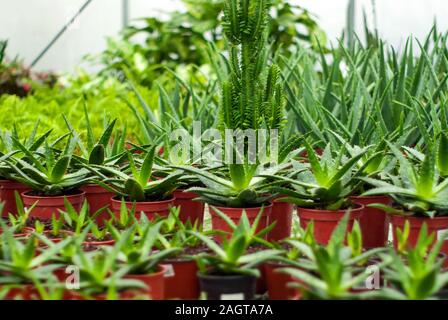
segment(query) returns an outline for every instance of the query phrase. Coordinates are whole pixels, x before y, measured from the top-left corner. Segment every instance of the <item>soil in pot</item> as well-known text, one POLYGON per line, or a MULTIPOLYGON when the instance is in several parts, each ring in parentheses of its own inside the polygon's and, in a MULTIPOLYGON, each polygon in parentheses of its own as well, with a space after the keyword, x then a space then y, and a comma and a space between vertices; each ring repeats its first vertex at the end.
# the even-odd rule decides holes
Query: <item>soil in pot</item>
MULTIPOLYGON (((130 210, 135 206, 135 216, 139 220, 142 213, 146 215, 149 220, 154 220, 158 216, 165 217, 169 215, 170 208, 174 205, 175 197, 167 200, 162 201, 140 202, 132 202, 126 201, 125 203, 127 208, 130 210)), ((110 199, 111 203, 111 207, 114 214, 119 218, 121 207, 121 198, 117 196, 110 199)))
POLYGON ((163 300, 165 297, 165 281, 164 277, 166 272, 166 268, 162 265, 158 267, 157 272, 151 274, 145 275, 128 275, 123 278, 129 279, 138 280, 144 283, 148 287, 144 292, 153 300, 163 300))
POLYGON ((268 225, 276 223, 275 227, 270 231, 267 237, 268 241, 280 241, 286 238, 290 237, 291 233, 292 223, 292 217, 294 208, 293 204, 285 202, 278 202, 282 198, 278 198, 273 201, 273 206, 271 212, 268 217, 268 225))
POLYGON ((63 196, 44 196, 39 193, 35 191, 28 191, 22 193, 22 197, 25 207, 30 207, 35 204, 37 204, 31 212, 30 217, 36 218, 40 220, 50 220, 54 214, 57 218, 61 215, 59 210, 65 210, 64 199, 65 198, 72 204, 75 210, 79 211, 85 198, 85 192, 77 190, 63 196))
POLYGON ((351 197, 350 199, 353 203, 364 206, 364 214, 360 217, 359 222, 362 233, 363 245, 364 249, 369 249, 387 246, 389 232, 389 226, 390 222, 389 215, 382 210, 374 208, 369 208, 368 205, 377 203, 387 205, 391 205, 392 201, 390 197, 386 196, 361 196, 357 197, 351 197))
POLYGON ((15 199, 15 192, 18 192, 20 196, 22 193, 30 190, 29 187, 21 183, 9 180, 0 180, 0 202, 4 202, 4 207, 2 212, 2 216, 8 216, 8 213, 17 214, 17 207, 15 199))
POLYGON ((174 194, 175 200, 173 205, 177 207, 180 206, 180 213, 179 217, 182 222, 185 223, 189 220, 193 223, 197 220, 199 225, 203 225, 204 209, 204 202, 192 201, 199 196, 195 193, 190 192, 186 192, 183 190, 177 190, 174 194))
POLYGON ((116 242, 111 235, 112 234, 107 234, 104 238, 100 240, 96 238, 95 238, 93 234, 88 234, 85 239, 83 243, 83 245, 95 247, 108 246, 113 246, 115 243, 116 242))
POLYGON ((278 262, 267 262, 265 265, 265 271, 268 291, 268 295, 270 300, 296 300, 300 299, 301 294, 298 289, 288 287, 288 283, 294 282, 298 281, 289 275, 284 273, 278 272, 279 268, 292 267, 278 262))
POLYGON ((206 274, 198 273, 198 276, 200 285, 201 293, 204 294, 206 300, 254 300, 256 289, 256 277, 245 275, 226 275, 215 273, 206 274))
MULTIPOLYGON (((393 232, 393 243, 395 248, 397 248, 397 238, 396 233, 397 229, 403 230, 405 225, 406 221, 409 221, 410 228, 410 232, 408 240, 408 245, 413 248, 416 245, 423 223, 426 223, 428 230, 428 234, 435 233, 435 242, 442 237, 442 234, 448 231, 448 217, 438 217, 432 218, 426 217, 406 216, 394 215, 390 216, 393 232)), ((441 252, 448 256, 448 240, 445 240, 442 246, 441 252)))
POLYGON ((110 219, 110 216, 107 209, 110 207, 110 200, 115 194, 107 190, 100 186, 93 184, 88 184, 80 189, 85 192, 85 197, 89 205, 89 210, 92 214, 96 212, 102 208, 105 208, 101 214, 96 217, 96 223, 99 225, 103 225, 104 221, 110 219))
MULTIPOLYGON (((339 210, 335 211, 318 209, 298 208, 298 215, 300 219, 300 224, 302 228, 306 229, 307 225, 312 221, 314 221, 314 236, 317 243, 323 245, 327 245, 335 228, 342 219, 349 209, 345 210, 339 210)), ((353 226, 354 221, 360 219, 364 211, 364 207, 359 205, 350 211, 350 216, 347 231, 351 231, 353 226)))
MULTIPOLYGON (((268 220, 268 216, 270 215, 273 205, 270 204, 264 207, 248 208, 238 208, 220 207, 216 207, 210 206, 210 211, 212 219, 212 229, 218 231, 222 231, 231 234, 233 231, 229 225, 216 213, 216 208, 226 215, 236 224, 238 224, 241 218, 243 211, 245 211, 248 219, 251 225, 263 209, 263 212, 258 224, 257 231, 261 231, 267 227, 268 220)), ((216 239, 218 241, 222 239, 221 237, 217 236, 216 239)))

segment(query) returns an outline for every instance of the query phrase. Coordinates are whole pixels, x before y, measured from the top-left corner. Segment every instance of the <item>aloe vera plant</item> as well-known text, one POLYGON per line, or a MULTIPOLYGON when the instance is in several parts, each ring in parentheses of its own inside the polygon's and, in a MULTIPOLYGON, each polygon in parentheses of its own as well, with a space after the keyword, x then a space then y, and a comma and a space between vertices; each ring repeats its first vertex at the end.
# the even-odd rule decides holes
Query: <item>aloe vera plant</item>
POLYGON ((27 158, 21 159, 17 158, 5 161, 11 168, 12 173, 11 178, 24 184, 30 187, 37 192, 45 196, 59 196, 68 194, 89 181, 87 177, 88 172, 86 169, 72 170, 71 165, 72 157, 76 141, 75 139, 70 139, 66 144, 64 150, 60 151, 48 143, 45 143, 42 151, 36 152, 32 148, 28 148, 19 141, 13 138, 18 148, 27 158))
POLYGON ((386 279, 390 285, 382 289, 379 296, 384 299, 407 300, 420 300, 437 298, 440 292, 444 290, 448 282, 448 274, 444 269, 444 265, 446 257, 440 255, 442 245, 448 234, 446 233, 434 244, 435 234, 428 234, 428 230, 425 223, 420 231, 419 237, 415 248, 408 248, 404 251, 398 253, 390 251, 389 255, 381 254, 382 260, 389 261, 388 265, 384 270, 386 279))
POLYGON ((155 166, 155 147, 152 147, 146 154, 141 165, 136 162, 133 155, 128 151, 127 158, 129 162, 129 173, 107 166, 91 165, 88 167, 96 176, 96 183, 108 190, 115 193, 121 197, 133 202, 156 201, 165 200, 171 198, 174 191, 177 187, 177 181, 183 175, 179 170, 171 173, 165 177, 159 179, 153 175, 155 166))
POLYGON ((389 144, 391 150, 399 162, 399 168, 396 175, 390 174, 387 181, 369 178, 361 178, 366 182, 376 187, 363 195, 373 195, 386 194, 392 197, 398 206, 393 208, 382 205, 376 206, 394 214, 411 215, 416 214, 431 217, 438 215, 446 215, 448 208, 448 204, 446 200, 446 196, 448 188, 448 180, 440 175, 439 171, 436 164, 437 156, 434 146, 428 144, 426 154, 422 154, 410 148, 404 149, 412 155, 418 156, 412 161, 405 156, 396 146, 389 144))
POLYGON ((360 175, 370 161, 369 158, 361 168, 353 169, 356 163, 362 159, 367 153, 367 149, 360 150, 357 154, 350 158, 344 157, 345 149, 344 145, 334 152, 330 144, 324 150, 322 156, 318 156, 309 143, 305 141, 309 164, 293 161, 293 172, 288 176, 283 176, 269 175, 264 177, 272 179, 279 185, 272 188, 275 192, 288 196, 281 200, 294 203, 301 207, 311 207, 332 210, 337 210, 349 206, 347 198, 353 191, 355 183, 355 178, 360 175), (292 188, 287 188, 281 185, 286 183, 292 188))

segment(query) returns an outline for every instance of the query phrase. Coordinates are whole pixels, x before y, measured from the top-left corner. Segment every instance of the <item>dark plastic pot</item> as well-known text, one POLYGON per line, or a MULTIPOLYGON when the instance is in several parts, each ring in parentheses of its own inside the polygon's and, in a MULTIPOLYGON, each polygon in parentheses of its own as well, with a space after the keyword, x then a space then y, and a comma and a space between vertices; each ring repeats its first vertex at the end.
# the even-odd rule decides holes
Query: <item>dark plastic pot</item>
POLYGON ((252 276, 242 275, 218 275, 198 273, 199 282, 200 284, 201 292, 205 294, 206 300, 253 300, 255 295, 256 285, 256 278, 252 276))
POLYGON ((199 290, 199 281, 197 276, 198 270, 196 262, 191 260, 165 260, 164 265, 166 269, 165 278, 165 299, 195 300, 199 298, 200 291, 199 290))
POLYGON ((204 203, 192 200, 198 197, 197 193, 186 192, 183 190, 177 190, 174 194, 175 199, 174 204, 176 207, 180 206, 180 214, 179 218, 184 223, 190 220, 193 224, 196 220, 200 226, 203 222, 204 210, 204 203))
POLYGON ((64 199, 65 198, 71 203, 75 210, 79 211, 85 198, 85 193, 82 191, 77 191, 74 195, 61 196, 49 197, 35 196, 31 194, 30 195, 31 191, 27 191, 22 193, 22 197, 23 201, 25 207, 30 207, 36 203, 36 205, 30 214, 30 217, 34 217, 40 220, 50 220, 54 214, 57 218, 61 215, 59 210, 65 210, 64 199))
POLYGON ((123 278, 129 279, 138 280, 144 283, 148 287, 145 291, 149 296, 152 300, 163 300, 165 297, 165 283, 164 276, 166 272, 166 268, 163 266, 159 266, 158 271, 152 274, 144 275, 128 275, 123 278))
POLYGON ((360 217, 359 222, 361 229, 364 249, 369 249, 387 246, 390 220, 388 214, 379 209, 366 207, 368 205, 377 203, 386 205, 390 205, 392 202, 391 198, 387 196, 361 196, 357 197, 350 197, 351 201, 356 204, 365 206, 364 210, 364 214, 360 217))
MULTIPOLYGON (((405 225, 406 221, 409 221, 410 228, 410 232, 408 240, 408 246, 414 247, 417 243, 420 231, 424 223, 426 223, 428 230, 428 234, 435 233, 435 238, 434 242, 438 240, 444 231, 448 231, 448 217, 434 217, 436 218, 423 217, 407 216, 391 215, 391 221, 393 232, 393 239, 394 247, 397 248, 397 243, 396 230, 399 229, 403 230, 405 225)), ((442 247, 441 252, 448 256, 448 242, 446 239, 442 247)))
POLYGON ((16 215, 17 213, 17 207, 15 199, 15 192, 17 191, 20 195, 24 192, 31 190, 29 187, 21 183, 9 180, 0 180, 0 202, 4 202, 4 207, 2 212, 2 216, 6 216, 7 217, 9 213, 16 215))
MULTIPOLYGON (((262 209, 262 207, 250 208, 238 208, 220 207, 216 207, 210 206, 211 210, 210 211, 212 219, 212 229, 226 232, 230 234, 233 232, 232 230, 224 220, 216 214, 215 208, 219 210, 223 213, 227 215, 235 224, 238 224, 241 218, 243 211, 245 211, 248 219, 251 225, 252 225, 255 220, 260 213, 262 209)), ((261 231, 267 227, 268 220, 268 216, 270 215, 273 205, 269 204, 268 206, 263 207, 263 208, 263 212, 258 225, 257 230, 261 231)))
MULTIPOLYGON (((129 210, 135 206, 135 216, 139 220, 142 213, 146 215, 149 220, 153 220, 158 216, 165 217, 169 215, 170 209, 174 204, 175 199, 174 197, 171 199, 163 201, 145 202, 125 202, 126 206, 129 210)), ((110 199, 113 213, 119 218, 121 206, 121 200, 119 196, 116 196, 110 199)))
POLYGON ((267 284, 269 299, 272 300, 296 300, 300 299, 300 291, 297 289, 291 288, 287 286, 289 283, 297 281, 291 276, 287 274, 278 272, 279 269, 287 267, 291 267, 277 262, 269 262, 265 264, 265 269, 267 284))
POLYGON ((93 184, 89 184, 82 187, 81 190, 85 192, 85 197, 89 205, 89 210, 92 214, 96 212, 100 209, 106 207, 106 208, 96 219, 97 224, 102 225, 104 220, 110 219, 110 215, 108 213, 107 209, 110 205, 110 200, 115 194, 107 190, 100 186, 93 184))
MULTIPOLYGON (((298 208, 298 213, 300 220, 300 224, 302 228, 306 228, 308 224, 312 221, 314 221, 314 236, 317 243, 323 245, 327 245, 335 228, 349 210, 337 210, 337 211, 313 209, 303 208, 298 208)), ((354 223, 355 219, 359 220, 364 212, 364 206, 359 206, 356 208, 351 209, 347 231, 351 231, 354 223)))
POLYGON ((292 223, 292 217, 294 208, 293 204, 285 202, 281 202, 277 201, 282 198, 278 198, 273 201, 273 206, 270 214, 268 217, 268 226, 276 222, 276 224, 272 231, 269 233, 267 239, 272 242, 275 241, 279 241, 284 239, 290 237, 291 233, 292 223))

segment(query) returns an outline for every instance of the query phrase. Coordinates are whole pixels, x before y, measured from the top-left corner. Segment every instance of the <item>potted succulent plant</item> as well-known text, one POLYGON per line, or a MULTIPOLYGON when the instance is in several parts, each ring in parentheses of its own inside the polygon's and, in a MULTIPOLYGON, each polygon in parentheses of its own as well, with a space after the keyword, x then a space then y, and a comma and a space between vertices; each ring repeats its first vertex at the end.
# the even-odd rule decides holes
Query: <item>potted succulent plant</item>
MULTIPOLYGON (((85 115, 87 132, 86 143, 81 139, 77 139, 77 143, 81 154, 73 157, 75 164, 81 167, 87 167, 90 165, 99 165, 104 166, 117 167, 127 160, 127 157, 125 145, 126 131, 116 133, 114 137, 113 133, 116 123, 116 119, 107 124, 99 139, 95 140, 92 127, 85 107, 85 115), (112 138, 114 143, 109 143, 112 138)), ((90 183, 81 187, 81 190, 85 192, 85 196, 90 208, 90 212, 95 212, 104 207, 109 208, 110 200, 115 194, 94 183, 90 183)), ((105 209, 104 213, 96 218, 98 223, 102 224, 103 220, 109 218, 105 209)), ((75 136, 79 136, 76 132, 72 125, 71 126, 66 119, 68 128, 75 136)))
POLYGON ((434 244, 435 234, 428 235, 428 229, 425 223, 423 224, 416 244, 414 248, 407 247, 406 249, 398 252, 393 251, 388 254, 382 254, 381 258, 388 262, 384 272, 388 286, 383 287, 379 294, 381 299, 403 300, 447 299, 447 294, 448 274, 444 266, 446 259, 446 255, 441 255, 440 250, 448 233, 445 232, 443 237, 434 244))
POLYGON ((165 299, 197 300, 200 294, 199 285, 199 281, 197 276, 198 270, 194 256, 202 252, 209 251, 198 238, 191 235, 190 232, 197 232, 205 234, 197 219, 193 225, 190 219, 183 223, 180 219, 180 208, 176 207, 171 210, 170 214, 163 222, 162 231, 162 235, 159 239, 161 249, 182 248, 179 252, 163 261, 164 266, 166 270, 165 277, 165 299))
POLYGON ((359 205, 354 205, 349 201, 348 197, 352 192, 353 184, 355 179, 362 169, 352 170, 356 162, 360 160, 366 152, 365 149, 354 157, 349 159, 345 158, 343 150, 338 150, 339 152, 333 153, 331 146, 328 144, 320 158, 314 151, 308 142, 304 141, 307 151, 309 159, 309 164, 296 161, 293 161, 293 172, 290 177, 270 175, 265 176, 281 184, 288 183, 294 189, 286 188, 281 186, 272 188, 277 192, 288 196, 281 201, 292 202, 298 206, 298 213, 302 228, 306 229, 307 224, 314 220, 314 229, 316 241, 320 244, 327 244, 333 231, 346 212, 350 210, 350 220, 348 230, 351 230, 354 220, 360 218, 363 213, 363 206, 359 205))
POLYGON ((182 173, 179 171, 174 172, 165 177, 161 178, 154 175, 155 146, 148 151, 140 166, 136 161, 135 161, 133 153, 127 152, 130 174, 111 167, 94 165, 89 166, 90 170, 95 173, 98 184, 117 195, 111 199, 111 206, 112 210, 116 215, 120 215, 122 200, 124 200, 126 205, 129 209, 135 208, 135 212, 138 217, 142 213, 153 219, 157 216, 167 216, 174 202, 173 192, 177 189, 177 182, 182 173))
POLYGON ((0 247, 0 287, 7 285, 14 285, 14 288, 10 290, 6 296, 6 299, 13 299, 19 296, 23 296, 28 299, 37 292, 34 283, 37 280, 45 280, 52 271, 59 267, 58 265, 49 263, 54 256, 68 244, 72 240, 68 239, 61 242, 49 249, 37 255, 37 244, 36 237, 33 235, 27 238, 15 238, 12 230, 9 230, 5 224, 0 221, 0 225, 4 231, 0 236, 2 241, 0 247))
MULTIPOLYGON (((410 225, 408 244, 415 245, 422 227, 425 222, 430 233, 434 233, 438 234, 448 228, 448 217, 445 216, 448 212, 448 203, 446 200, 446 195, 448 188, 448 180, 443 174, 442 168, 438 164, 437 157, 445 157, 446 153, 439 152, 437 156, 434 146, 428 145, 425 155, 413 149, 407 148, 408 158, 396 146, 389 144, 391 150, 399 162, 399 167, 396 174, 389 174, 387 180, 381 180, 369 178, 363 178, 364 181, 376 187, 363 194, 367 196, 376 195, 389 195, 394 201, 394 206, 388 206, 383 204, 371 205, 372 206, 386 211, 391 214, 391 222, 393 230, 395 248, 397 245, 397 232, 403 232, 407 220, 410 225)), ((442 247, 442 252, 448 254, 448 241, 446 241, 442 247)))
POLYGON ((84 200, 84 192, 78 189, 88 181, 86 169, 75 170, 71 170, 71 162, 74 149, 75 139, 71 139, 66 145, 63 151, 58 150, 46 143, 43 151, 38 153, 31 150, 17 140, 15 142, 20 150, 27 156, 23 159, 16 158, 14 162, 7 160, 6 162, 11 168, 13 172, 11 175, 12 178, 30 187, 32 191, 22 193, 24 205, 29 207, 35 204, 33 211, 30 216, 43 220, 49 220, 54 215, 59 216, 59 209, 64 209, 64 199, 68 200, 79 210, 84 200))
MULTIPOLYGON (((379 248, 364 252, 359 250, 363 248, 360 244, 353 246, 345 245, 347 230, 350 216, 347 212, 334 231, 330 240, 326 246, 322 246, 312 241, 307 243, 302 241, 290 241, 289 244, 297 248, 306 257, 297 261, 291 261, 296 267, 283 268, 278 271, 287 273, 295 279, 289 286, 301 289, 302 298, 321 299, 361 299, 367 296, 371 298, 375 296, 376 291, 370 291, 358 290, 367 279, 371 276, 364 267, 360 268, 371 258, 386 250, 383 248, 379 248)), ((378 269, 382 270, 386 263, 382 262, 377 265, 378 269)), ((360 241, 362 236, 358 235, 356 238, 360 241)))
POLYGON ((165 296, 165 285, 164 278, 166 271, 163 265, 163 261, 179 252, 181 249, 172 247, 164 249, 157 248, 156 245, 161 236, 160 231, 163 222, 159 222, 153 225, 149 223, 144 227, 143 234, 139 235, 135 232, 136 226, 131 227, 122 234, 123 243, 120 247, 120 251, 117 257, 118 264, 127 265, 129 269, 124 279, 129 279, 138 280, 144 283, 147 287, 147 291, 151 298, 155 300, 162 300, 165 296))
MULTIPOLYGON (((374 204, 392 205, 392 199, 387 195, 377 195, 367 196, 361 195, 374 187, 362 180, 359 180, 349 198, 354 204, 364 205, 364 214, 360 217, 359 222, 362 231, 363 241, 363 245, 368 249, 380 247, 384 247, 388 241, 390 220, 388 215, 383 209, 368 206, 374 204)), ((369 147, 368 151, 356 164, 356 168, 361 169, 360 177, 379 178, 387 173, 391 166, 390 156, 388 154, 388 148, 387 143, 384 139, 373 146, 369 147)), ((348 156, 355 157, 358 153, 364 150, 358 146, 353 146, 336 133, 332 134, 337 137, 340 143, 346 147, 348 156)))
POLYGON ((194 232, 191 233, 197 237, 210 249, 210 252, 202 253, 196 256, 199 269, 198 277, 199 277, 201 291, 207 300, 223 300, 227 299, 242 300, 250 300, 254 299, 256 288, 257 277, 261 274, 258 266, 280 254, 280 251, 272 249, 257 251, 253 253, 247 253, 252 241, 248 241, 247 229, 243 228, 243 223, 240 227, 235 229, 230 239, 225 239, 221 245, 210 238, 200 233, 194 232))

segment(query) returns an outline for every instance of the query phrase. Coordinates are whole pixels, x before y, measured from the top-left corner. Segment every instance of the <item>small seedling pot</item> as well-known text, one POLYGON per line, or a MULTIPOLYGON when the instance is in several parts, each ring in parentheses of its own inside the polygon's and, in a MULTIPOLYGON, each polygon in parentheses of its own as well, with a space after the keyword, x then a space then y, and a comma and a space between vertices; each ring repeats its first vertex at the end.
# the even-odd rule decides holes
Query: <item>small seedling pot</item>
MULTIPOLYGON (((229 225, 216 213, 216 209, 220 210, 220 211, 226 215, 236 224, 238 224, 244 211, 245 211, 250 224, 252 225, 256 219, 258 215, 262 212, 262 214, 258 224, 257 231, 260 231, 266 228, 268 223, 268 218, 274 205, 270 204, 264 207, 246 208, 214 207, 210 206, 211 210, 210 211, 212 219, 212 229, 216 231, 221 231, 226 232, 230 235, 233 231, 229 225)), ((219 240, 220 236, 216 238, 219 240)))
MULTIPOLYGON (((317 243, 323 245, 327 245, 335 228, 349 210, 326 210, 303 208, 298 208, 298 215, 300 219, 300 224, 302 228, 306 229, 307 225, 312 221, 314 221, 314 236, 317 243)), ((364 211, 364 206, 358 205, 356 207, 350 210, 350 215, 348 225, 347 232, 351 231, 355 220, 359 220, 362 216, 364 211)))
POLYGON ((89 210, 92 214, 96 212, 102 208, 105 208, 103 212, 98 216, 96 218, 96 224, 103 225, 104 220, 108 220, 110 217, 107 210, 110 206, 110 200, 115 194, 111 192, 98 185, 93 184, 89 184, 82 187, 81 190, 85 192, 85 197, 89 205, 89 210))
POLYGON ((9 213, 16 215, 17 213, 17 205, 15 199, 15 192, 18 192, 20 196, 22 193, 31 190, 28 186, 18 182, 9 180, 0 180, 0 202, 4 202, 4 207, 1 215, 7 217, 9 213))
MULTIPOLYGON (((142 202, 125 202, 126 207, 130 210, 135 206, 135 215, 138 220, 142 213, 146 215, 149 220, 154 220, 157 216, 164 217, 168 216, 171 208, 174 204, 175 199, 174 197, 170 199, 162 201, 142 202)), ((121 207, 121 199, 119 196, 115 196, 110 199, 113 213, 119 218, 121 207)))
POLYGON ((290 237, 291 233, 292 225, 292 217, 294 208, 293 204, 285 202, 281 202, 277 201, 282 198, 280 197, 273 201, 273 206, 270 214, 268 217, 268 225, 276 223, 274 228, 270 231, 267 238, 269 242, 280 241, 284 239, 290 237))
POLYGON ((247 275, 231 275, 207 274, 198 273, 201 292, 207 300, 254 300, 256 289, 256 277, 247 275))
MULTIPOLYGON (((419 237, 420 231, 424 223, 426 223, 428 230, 428 235, 435 233, 434 242, 440 239, 445 232, 448 231, 448 217, 437 217, 433 218, 425 217, 390 215, 393 232, 393 244, 396 249, 398 245, 397 236, 397 229, 403 230, 405 225, 406 221, 409 221, 410 231, 407 245, 408 244, 411 247, 415 247, 419 237)), ((448 255, 448 240, 445 240, 442 246, 441 252, 446 255, 448 255)))
POLYGON ((274 262, 267 262, 265 265, 265 271, 268 291, 268 295, 270 300, 296 300, 300 299, 300 291, 297 289, 288 287, 288 283, 297 282, 297 280, 292 277, 293 276, 283 273, 277 271, 282 268, 291 267, 282 263, 274 262))
POLYGON ((359 222, 362 233, 363 247, 365 249, 377 248, 386 246, 388 241, 390 220, 389 215, 382 210, 368 207, 371 204, 378 204, 391 205, 392 201, 390 197, 386 196, 359 196, 355 197, 350 197, 350 199, 353 203, 364 206, 364 214, 360 217, 359 222))
POLYGON ((143 275, 128 275, 123 278, 127 279, 138 280, 144 283, 147 287, 145 293, 153 300, 163 300, 165 297, 165 279, 164 277, 167 269, 163 266, 161 264, 158 268, 157 272, 151 274, 143 275))
POLYGON ((198 299, 200 293, 198 276, 197 278, 198 268, 195 260, 179 259, 177 260, 164 260, 164 266, 166 270, 165 275, 165 299, 196 300, 198 299))
POLYGON ((22 193, 22 197, 23 201, 25 207, 30 207, 36 204, 32 211, 31 210, 30 216, 40 220, 50 220, 54 214, 58 219, 60 216, 60 210, 64 211, 65 209, 64 199, 66 198, 71 204, 75 210, 80 211, 82 204, 85 199, 85 192, 79 190, 70 195, 62 196, 53 196, 55 197, 47 196, 37 196, 33 194, 33 191, 27 191, 22 193))
POLYGON ((198 225, 203 225, 204 209, 204 203, 197 201, 193 201, 193 199, 197 198, 198 194, 190 192, 186 192, 183 190, 177 190, 174 194, 175 200, 173 205, 177 207, 180 206, 180 213, 179 217, 182 222, 186 223, 189 219, 191 223, 198 221, 198 225))

